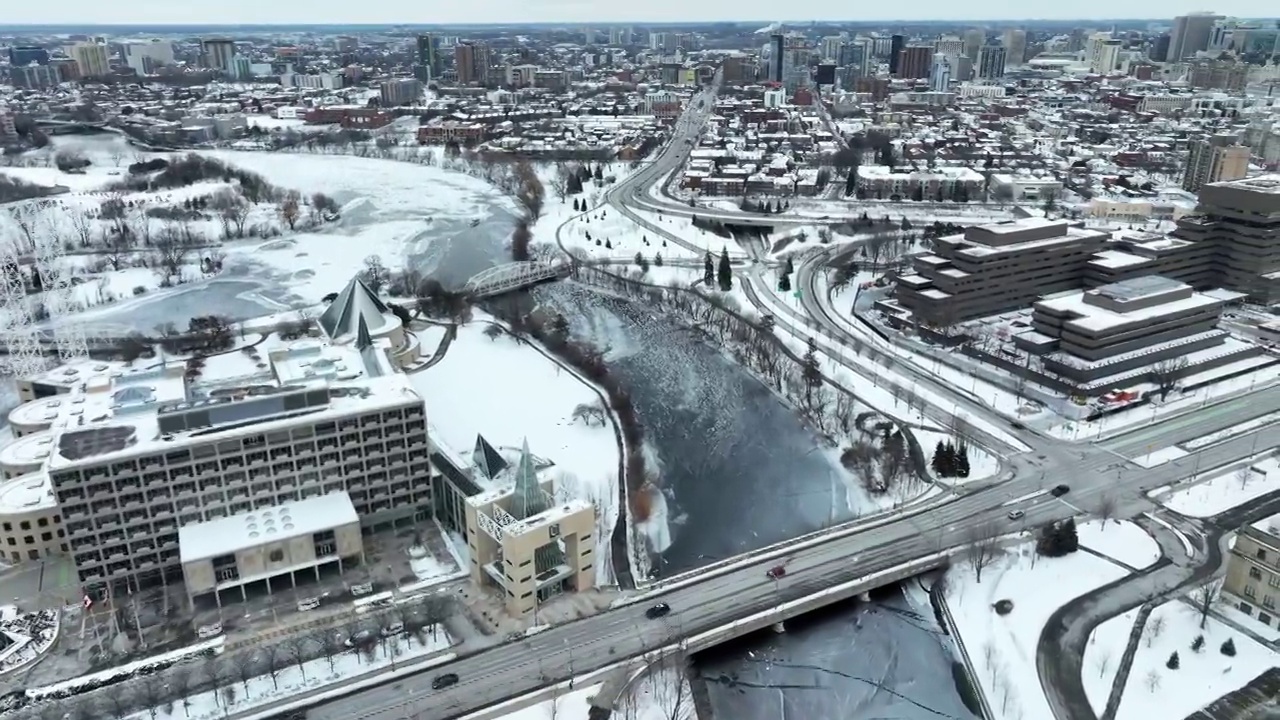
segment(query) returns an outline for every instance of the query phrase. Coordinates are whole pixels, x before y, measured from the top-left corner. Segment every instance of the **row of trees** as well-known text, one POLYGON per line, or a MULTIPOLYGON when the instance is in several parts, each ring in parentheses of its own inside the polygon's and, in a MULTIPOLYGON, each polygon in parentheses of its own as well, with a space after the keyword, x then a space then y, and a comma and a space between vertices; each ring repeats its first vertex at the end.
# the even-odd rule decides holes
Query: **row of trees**
POLYGON ((197 694, 214 691, 214 703, 229 714, 238 700, 249 696, 251 681, 269 679, 273 690, 279 691, 282 671, 295 667, 305 683, 308 671, 317 672, 311 661, 323 658, 330 674, 336 673, 338 657, 350 652, 362 662, 374 662, 380 648, 393 665, 405 650, 401 638, 406 637, 424 647, 436 640, 443 631, 441 625, 450 612, 449 600, 441 596, 428 596, 416 602, 400 604, 368 619, 354 619, 338 627, 327 627, 308 633, 289 636, 278 642, 261 644, 244 652, 210 656, 176 665, 163 672, 143 675, 113 686, 106 692, 53 698, 36 703, 25 712, 23 720, 101 720, 106 717, 122 720, 139 711, 147 712, 152 720, 163 714, 172 714, 179 705, 186 717, 191 717, 192 701, 197 694), (387 634, 383 629, 398 623, 403 629, 399 635, 387 634))
POLYGON ((949 440, 945 441, 939 440, 932 456, 931 467, 936 477, 953 478, 968 478, 970 471, 967 445, 963 439, 957 444, 949 440))

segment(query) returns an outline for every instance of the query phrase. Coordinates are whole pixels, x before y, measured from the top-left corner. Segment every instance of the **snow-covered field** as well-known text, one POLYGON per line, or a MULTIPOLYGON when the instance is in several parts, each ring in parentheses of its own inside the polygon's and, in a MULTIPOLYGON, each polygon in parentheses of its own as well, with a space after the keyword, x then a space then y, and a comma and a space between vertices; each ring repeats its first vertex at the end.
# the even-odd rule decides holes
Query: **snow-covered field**
POLYGON ((1127 570, 1091 554, 1079 551, 1060 558, 1035 557, 1032 543, 1023 543, 1010 549, 984 570, 980 584, 968 561, 959 562, 946 574, 946 598, 985 695, 999 720, 1053 718, 1052 713, 1041 689, 1035 661, 1037 644, 1044 625, 1054 611, 1070 600, 1126 575, 1127 570), (1013 608, 1006 616, 998 615, 993 606, 1000 600, 1012 600, 1013 608))
POLYGON ((1077 529, 1080 545, 1134 569, 1143 569, 1155 563, 1160 557, 1159 545, 1139 526, 1132 522, 1115 520, 1091 520, 1077 525, 1077 529))
POLYGON ((1181 447, 1187 450, 1194 451, 1267 426, 1280 421, 1280 412, 1270 413, 1195 439, 1180 443, 1181 447))
POLYGON ((1162 492, 1154 496, 1160 503, 1176 512, 1193 517, 1209 517, 1250 501, 1280 488, 1280 460, 1267 454, 1259 457, 1251 465, 1215 475, 1204 481, 1183 489, 1162 492))
MULTIPOLYGON (((614 705, 614 716, 620 720, 695 720, 696 716, 689 684, 675 669, 663 667, 636 679, 614 705)), ((560 687, 554 697, 502 716, 502 720, 587 720, 593 699, 601 689, 602 684, 576 688, 560 687)))
POLYGON ((1158 449, 1143 455, 1131 458, 1132 462, 1144 468, 1149 469, 1186 456, 1188 453, 1180 448, 1171 446, 1158 449))
MULTIPOLYGON (((1154 718, 1182 718, 1246 684, 1260 674, 1276 665, 1275 652, 1211 617, 1201 630, 1199 615, 1191 605, 1174 599, 1157 607, 1147 619, 1116 715, 1116 720, 1150 720, 1154 718), (1236 649, 1235 657, 1224 656, 1220 647, 1230 638, 1236 649), (1178 657, 1177 670, 1166 667, 1175 651, 1178 657), (1193 650, 1192 645, 1198 635, 1205 640, 1199 651, 1193 650)), ((1085 689, 1094 708, 1100 712, 1104 706, 1137 614, 1135 610, 1104 623, 1095 630, 1086 649, 1083 668, 1085 689)))
MULTIPOLYGON (((594 389, 525 342, 518 342, 506 333, 491 339, 485 333, 488 318, 477 312, 477 320, 460 327, 443 360, 431 368, 409 376, 432 412, 433 441, 445 443, 456 455, 468 458, 479 433, 498 450, 518 450, 526 439, 533 455, 553 461, 558 493, 595 502, 600 506, 599 528, 613 528, 618 512, 618 447, 611 427, 589 426, 573 418, 575 407, 600 403, 594 389)), ((596 539, 602 585, 607 582, 610 532, 599 532, 596 539)))

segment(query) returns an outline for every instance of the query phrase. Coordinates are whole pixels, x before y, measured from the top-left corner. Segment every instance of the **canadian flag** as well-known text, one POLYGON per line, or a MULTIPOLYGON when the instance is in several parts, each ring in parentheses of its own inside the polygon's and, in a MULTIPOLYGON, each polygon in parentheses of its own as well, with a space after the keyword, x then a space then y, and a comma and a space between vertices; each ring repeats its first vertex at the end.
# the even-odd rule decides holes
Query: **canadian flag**
POLYGON ((86 610, 90 609, 93 604, 93 600, 89 595, 84 595, 82 602, 83 608, 86 610))

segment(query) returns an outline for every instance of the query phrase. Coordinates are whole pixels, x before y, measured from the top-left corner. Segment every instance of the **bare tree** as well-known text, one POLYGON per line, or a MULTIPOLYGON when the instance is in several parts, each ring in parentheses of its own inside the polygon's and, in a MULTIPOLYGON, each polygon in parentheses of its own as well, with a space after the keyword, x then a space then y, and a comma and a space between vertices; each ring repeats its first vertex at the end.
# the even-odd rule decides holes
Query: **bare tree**
POLYGON ((192 683, 192 671, 189 666, 180 664, 172 669, 168 674, 169 687, 178 697, 184 709, 184 715, 189 716, 190 701, 189 697, 192 683))
POLYGON ((391 278, 390 270, 384 265, 380 255, 374 254, 364 258, 364 268, 360 274, 362 280, 374 294, 378 294, 389 282, 391 278))
POLYGON ((214 697, 216 705, 221 696, 217 693, 218 687, 225 674, 224 666, 220 656, 210 656, 201 664, 199 672, 202 679, 215 693, 214 697))
POLYGON ((1186 356, 1179 356, 1158 362, 1152 367, 1151 374, 1155 382, 1162 401, 1166 399, 1169 393, 1175 388, 1178 381, 1185 373, 1188 363, 1186 356))
POLYGON ((241 682, 247 697, 248 691, 248 682, 254 678, 257 670, 255 658, 246 654, 233 656, 232 662, 235 675, 241 682))
POLYGON ((1209 616, 1220 600, 1223 581, 1219 579, 1205 584, 1193 590, 1189 597, 1190 602, 1200 618, 1199 626, 1202 630, 1206 627, 1209 616))
POLYGON ((1159 674, 1156 670, 1152 669, 1144 676, 1144 684, 1149 693, 1153 693, 1160 687, 1161 681, 1159 674))
POLYGON ((226 685, 215 692, 221 697, 224 709, 228 709, 237 703, 237 693, 235 685, 226 685))
POLYGON ((1146 624, 1145 633, 1146 645, 1149 649, 1154 642, 1161 635, 1165 628, 1166 620, 1164 616, 1160 614, 1155 614, 1151 616, 1146 624))
POLYGON ((301 211, 301 195, 295 190, 289 190, 284 196, 279 207, 279 213, 281 217, 288 225, 290 230, 294 230, 301 211))
POLYGON ((1249 483, 1252 479, 1253 475, 1252 469, 1247 466, 1239 468, 1236 472, 1236 478, 1239 482, 1242 490, 1246 488, 1249 483))
POLYGON ((123 688, 118 688, 105 695, 106 707, 112 717, 116 720, 123 720, 130 712, 129 696, 123 688))
POLYGON ((343 649, 336 630, 327 628, 316 631, 312 636, 323 656, 327 660, 331 672, 335 672, 335 658, 343 649))
POLYGON ((93 237, 94 223, 87 213, 83 211, 73 211, 69 213, 69 223, 79 242, 81 248, 87 248, 91 246, 93 237))
POLYGON ((286 653, 288 658, 297 666, 305 683, 307 679, 306 673, 307 651, 310 645, 309 637, 299 634, 295 634, 286 638, 282 644, 286 653))
POLYGON ((1096 513, 1102 524, 1104 531, 1108 521, 1114 518, 1117 510, 1117 501, 1115 497, 1109 493, 1102 495, 1099 501, 1096 509, 1096 513))
POLYGON ((136 686, 139 701, 144 705, 152 720, 155 720, 160 709, 159 707, 163 699, 164 686, 160 677, 154 674, 144 676, 136 686))
POLYGON ((255 657, 256 661, 260 662, 263 667, 272 680, 273 685, 273 689, 278 690, 278 676, 283 664, 283 659, 280 646, 276 644, 268 643, 262 647, 259 655, 255 657))
POLYGON ((39 720, 64 720, 68 713, 68 709, 64 702, 57 699, 44 701, 38 708, 38 716, 39 720))
POLYGON ((668 655, 653 669, 650 680, 654 701, 664 720, 690 720, 692 711, 692 698, 689 689, 688 659, 682 655, 668 655))
POLYGON ((173 223, 167 223, 157 238, 153 241, 153 257, 155 271, 161 276, 163 286, 171 285, 175 277, 180 279, 182 270, 186 263, 187 257, 187 248, 182 236, 180 227, 173 223))
POLYGON ((1095 656, 1093 664, 1098 673, 1100 679, 1105 676, 1110 667, 1111 655, 1110 650, 1106 648, 1101 648, 1095 656))
POLYGON ((999 530, 990 523, 985 522, 970 526, 965 534, 966 547, 965 556, 974 570, 976 582, 980 583, 983 570, 993 562, 997 556, 999 530))
POLYGON ((69 708, 68 715, 69 720, 99 720, 102 716, 102 712, 97 702, 93 697, 82 697, 76 699, 69 708))
POLYGON ((562 201, 568 196, 571 180, 575 172, 568 163, 560 162, 555 165, 555 171, 550 179, 550 185, 557 198, 562 201))

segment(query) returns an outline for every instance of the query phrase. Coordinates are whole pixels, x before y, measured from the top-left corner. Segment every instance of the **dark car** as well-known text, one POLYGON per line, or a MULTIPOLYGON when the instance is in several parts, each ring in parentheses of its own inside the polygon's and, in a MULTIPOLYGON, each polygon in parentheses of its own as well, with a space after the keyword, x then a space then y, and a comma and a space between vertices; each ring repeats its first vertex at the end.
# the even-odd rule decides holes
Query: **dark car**
POLYGON ((1054 497, 1061 497, 1070 491, 1070 487, 1064 484, 1060 484, 1051 489, 1050 494, 1054 497))
POLYGON ((655 619, 663 617, 670 613, 671 609, 667 603, 659 603, 646 610, 645 614, 648 619, 655 619))
POLYGON ((784 566, 780 565, 772 568, 767 572, 767 575, 770 579, 777 580, 785 576, 786 570, 784 566))
POLYGON ((435 677, 432 681, 432 689, 439 690, 454 685, 459 681, 459 676, 455 673, 448 673, 435 677))

